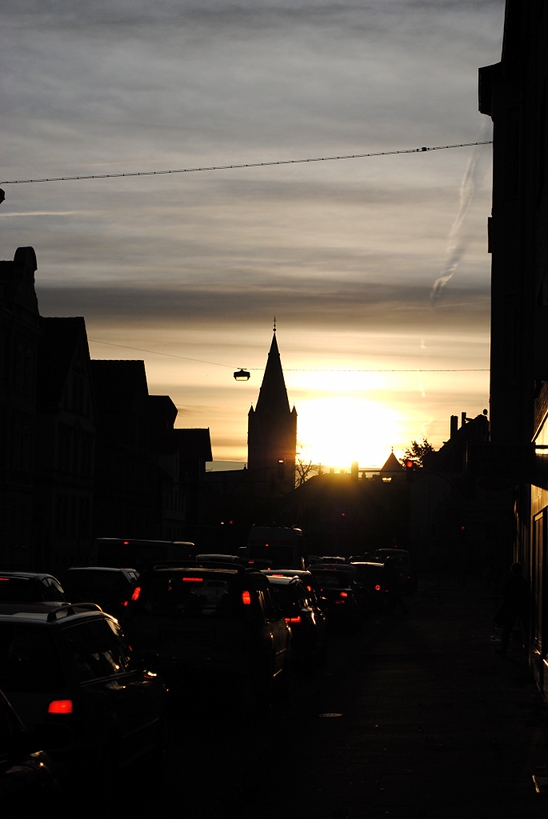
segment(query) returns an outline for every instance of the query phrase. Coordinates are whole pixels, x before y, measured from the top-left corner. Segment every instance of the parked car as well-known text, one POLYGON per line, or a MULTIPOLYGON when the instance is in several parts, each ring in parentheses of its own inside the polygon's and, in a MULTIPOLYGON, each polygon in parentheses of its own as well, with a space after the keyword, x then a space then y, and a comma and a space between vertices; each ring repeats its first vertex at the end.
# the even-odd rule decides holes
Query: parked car
POLYGON ((62 603, 68 602, 63 587, 58 579, 50 573, 22 572, 0 572, 0 603, 9 603, 13 602, 26 603, 39 603, 43 602, 62 603))
POLYGON ((359 628, 363 623, 362 608, 356 590, 348 573, 344 571, 340 565, 330 566, 323 564, 315 564, 310 567, 311 573, 317 578, 321 591, 321 604, 327 612, 330 623, 340 627, 355 629, 359 628))
POLYGON ((166 686, 158 674, 142 661, 126 640, 117 621, 93 603, 53 606, 47 605, 13 604, 0 606, 0 686, 20 717, 28 731, 33 732, 41 722, 65 725, 71 729, 71 743, 51 752, 63 781, 72 783, 81 779, 89 786, 98 777, 104 782, 110 781, 117 771, 136 761, 163 751, 165 731, 166 686))
POLYGON ((412 565, 408 550, 397 548, 382 548, 375 551, 375 559, 383 563, 387 557, 390 557, 392 562, 395 567, 398 574, 398 583, 400 591, 408 593, 416 591, 417 587, 417 577, 412 565))
POLYGON ((23 816, 38 815, 58 808, 63 792, 51 758, 44 748, 57 747, 68 742, 70 738, 70 733, 60 732, 55 725, 38 725, 32 733, 26 729, 4 694, 0 691, 0 805, 4 816, 23 816))
POLYGON ((138 647, 145 651, 158 652, 162 669, 169 675, 203 676, 217 680, 219 675, 238 680, 254 694, 270 693, 275 682, 281 685, 289 680, 289 664, 291 641, 291 631, 275 601, 268 580, 263 574, 240 567, 211 566, 155 567, 142 574, 124 618, 124 623, 129 635, 138 647))
POLYGON ((292 653, 297 667, 302 671, 309 671, 325 659, 327 647, 327 618, 320 606, 319 601, 311 585, 307 587, 298 576, 283 576, 273 570, 264 572, 268 578, 273 590, 277 603, 292 631, 292 653))
POLYGON ((93 567, 71 567, 62 574, 61 579, 68 600, 73 603, 92 602, 100 606, 103 610, 116 617, 120 617, 128 603, 139 576, 138 570, 131 568, 93 567))

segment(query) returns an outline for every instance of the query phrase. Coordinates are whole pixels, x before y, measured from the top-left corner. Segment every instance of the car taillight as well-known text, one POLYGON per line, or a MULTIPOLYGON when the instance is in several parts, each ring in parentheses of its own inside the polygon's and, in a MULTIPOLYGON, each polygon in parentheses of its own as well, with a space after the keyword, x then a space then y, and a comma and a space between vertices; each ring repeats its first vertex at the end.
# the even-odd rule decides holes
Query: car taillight
POLYGON ((300 614, 299 616, 293 617, 286 617, 285 619, 286 623, 291 624, 297 624, 302 622, 300 614))
POLYGON ((342 598, 346 598, 348 597, 348 593, 344 591, 341 591, 339 596, 342 598))
POLYGON ((71 714, 73 710, 73 705, 72 700, 55 700, 50 702, 48 709, 48 714, 71 714))
POLYGON ((186 576, 182 578, 182 582, 195 583, 202 583, 204 582, 202 577, 186 576))
POLYGON ((132 601, 137 601, 140 595, 141 591, 141 587, 136 587, 133 592, 131 598, 132 601))
POLYGON ((242 594, 242 603, 245 605, 251 605, 251 595, 249 591, 243 591, 242 594))
POLYGON ((376 584, 374 588, 375 588, 376 591, 380 591, 381 589, 381 588, 380 584, 376 584))

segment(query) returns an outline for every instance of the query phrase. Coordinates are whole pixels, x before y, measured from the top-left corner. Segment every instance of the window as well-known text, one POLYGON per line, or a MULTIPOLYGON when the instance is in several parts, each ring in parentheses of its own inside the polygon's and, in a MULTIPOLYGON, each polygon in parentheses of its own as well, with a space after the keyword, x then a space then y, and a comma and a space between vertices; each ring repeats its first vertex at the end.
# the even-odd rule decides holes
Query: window
POLYGON ((128 670, 131 662, 131 653, 128 647, 123 644, 121 637, 121 631, 118 635, 110 626, 110 621, 98 618, 92 621, 71 626, 63 631, 72 659, 73 665, 79 680, 83 682, 124 673, 128 670))

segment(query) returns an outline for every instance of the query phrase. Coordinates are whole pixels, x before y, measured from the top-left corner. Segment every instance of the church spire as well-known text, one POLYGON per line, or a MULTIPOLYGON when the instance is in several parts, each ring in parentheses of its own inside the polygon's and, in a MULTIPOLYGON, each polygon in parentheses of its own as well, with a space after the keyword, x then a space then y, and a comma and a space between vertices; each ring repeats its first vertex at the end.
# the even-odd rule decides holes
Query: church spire
POLYGON ((276 320, 274 319, 273 336, 255 410, 252 406, 248 415, 248 470, 258 494, 271 495, 291 491, 295 486, 295 471, 297 424, 297 414, 295 408, 290 409, 276 334, 276 320))
POLYGON ((289 412, 289 404, 276 335, 276 327, 274 326, 273 336, 261 387, 256 407, 256 412, 275 415, 289 412))

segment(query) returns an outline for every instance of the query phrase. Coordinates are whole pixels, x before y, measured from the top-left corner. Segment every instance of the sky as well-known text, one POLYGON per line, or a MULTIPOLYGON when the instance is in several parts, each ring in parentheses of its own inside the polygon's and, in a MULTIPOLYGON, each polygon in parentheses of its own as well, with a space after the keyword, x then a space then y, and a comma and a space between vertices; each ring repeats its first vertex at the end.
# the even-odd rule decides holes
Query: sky
POLYGON ((10 260, 19 246, 33 246, 37 256, 36 291, 42 316, 84 316, 92 359, 143 359, 150 393, 170 396, 178 408, 177 427, 209 427, 215 464, 247 462, 247 413, 256 403, 275 324, 290 405, 297 407, 299 458, 339 468, 382 466, 392 450, 401 458, 412 441, 425 439, 437 449, 449 438, 450 415, 474 417, 489 407, 490 258, 487 251, 487 222, 491 205, 491 144, 491 121, 477 112, 477 68, 500 61, 505 0, 358 0, 353 3, 318 0, 154 0, 4 0, 0 32, 2 179, 6 200, 0 207, 0 258, 10 260), (233 372, 241 367, 250 371, 249 382, 235 382, 233 372))

